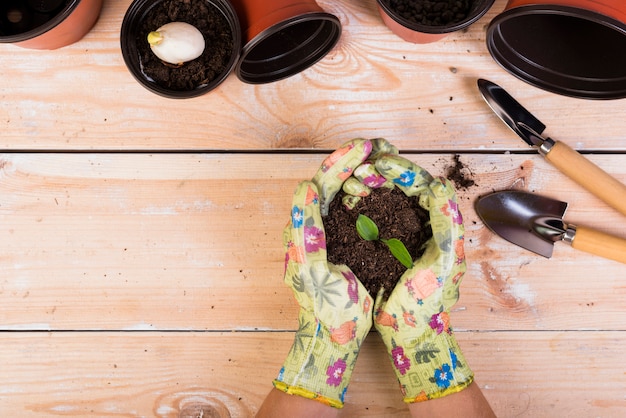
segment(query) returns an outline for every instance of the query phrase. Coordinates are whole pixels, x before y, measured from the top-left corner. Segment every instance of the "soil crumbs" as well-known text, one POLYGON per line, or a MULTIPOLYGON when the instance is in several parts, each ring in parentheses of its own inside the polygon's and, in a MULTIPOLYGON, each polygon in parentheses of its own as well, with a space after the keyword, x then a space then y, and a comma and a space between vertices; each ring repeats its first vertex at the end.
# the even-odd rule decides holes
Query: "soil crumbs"
POLYGON ((454 164, 448 167, 445 174, 447 178, 451 180, 455 185, 457 189, 462 189, 466 190, 472 186, 476 185, 475 181, 465 174, 470 170, 460 161, 460 156, 456 154, 453 161, 454 164))
POLYGON ((143 72, 156 83, 162 87, 178 91, 190 91, 208 84, 222 74, 228 64, 233 51, 232 39, 233 34, 224 15, 215 7, 210 6, 206 0, 166 0, 149 10, 138 31, 138 37, 136 41, 143 72), (164 63, 153 54, 147 41, 147 34, 170 22, 184 22, 193 25, 204 35, 206 46, 202 55, 196 59, 179 66, 164 63))
POLYGON ((362 198, 353 210, 347 210, 341 202, 345 193, 340 191, 331 203, 328 216, 324 217, 328 261, 336 265, 344 264, 348 266, 365 287, 371 296, 375 297, 382 286, 385 290, 385 297, 392 291, 406 269, 391 253, 386 245, 379 241, 365 241, 356 232, 356 221, 360 213, 371 218, 378 225, 380 238, 386 239, 395 238, 403 242, 414 260, 423 254, 425 242, 432 237, 428 212, 419 206, 417 197, 407 197, 400 189, 374 188, 370 196, 362 198))

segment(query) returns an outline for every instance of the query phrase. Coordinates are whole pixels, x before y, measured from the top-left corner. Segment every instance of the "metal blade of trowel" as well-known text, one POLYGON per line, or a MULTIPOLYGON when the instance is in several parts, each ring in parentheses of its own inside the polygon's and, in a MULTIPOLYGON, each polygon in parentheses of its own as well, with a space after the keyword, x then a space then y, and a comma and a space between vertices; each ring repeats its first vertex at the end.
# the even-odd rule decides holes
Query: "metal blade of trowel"
POLYGON ((623 263, 626 263, 626 239, 604 232, 586 227, 565 223, 562 218, 567 208, 567 203, 531 193, 519 191, 501 191, 480 198, 476 203, 476 211, 488 227, 493 231, 510 242, 548 258, 552 255, 554 242, 562 241, 581 251, 623 263))
POLYGON ((567 208, 567 203, 531 193, 518 191, 500 191, 480 198, 476 203, 476 211, 488 228, 506 240, 526 249, 548 258, 552 256, 554 242, 562 239, 566 229, 562 219, 567 208))

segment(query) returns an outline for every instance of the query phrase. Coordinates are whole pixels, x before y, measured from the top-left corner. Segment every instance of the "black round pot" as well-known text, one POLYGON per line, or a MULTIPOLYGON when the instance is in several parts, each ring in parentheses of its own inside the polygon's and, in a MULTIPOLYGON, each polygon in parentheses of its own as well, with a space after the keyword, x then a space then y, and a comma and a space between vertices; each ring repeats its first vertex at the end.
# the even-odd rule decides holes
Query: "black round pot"
POLYGON ((337 17, 324 11, 315 0, 231 0, 237 11, 244 34, 244 45, 241 57, 236 69, 236 74, 243 82, 255 84, 274 82, 291 76, 313 65, 320 60, 336 45, 342 32, 341 23, 337 17))
MULTIPOLYGON (((230 50, 225 56, 220 56, 221 64, 218 71, 213 73, 212 77, 189 86, 177 85, 175 77, 181 73, 181 69, 161 62, 150 52, 147 40, 147 33, 152 30, 156 30, 159 26, 149 29, 142 28, 147 19, 154 19, 153 15, 163 3, 170 0, 134 0, 127 10, 122 23, 120 39, 122 53, 126 66, 137 81, 149 90, 164 97, 177 99, 197 97, 214 89, 224 81, 233 70, 239 58, 241 49, 241 29, 237 15, 229 0, 201 0, 210 9, 218 12, 230 29, 230 50), (153 69, 169 73, 170 81, 163 81, 154 76, 153 69)), ((182 66, 193 65, 198 66, 202 60, 208 57, 215 57, 217 52, 214 47, 221 39, 211 39, 211 31, 206 31, 199 28, 205 37, 206 45, 205 51, 201 57, 182 66)), ((197 26, 196 22, 186 21, 187 23, 197 26)), ((160 24, 170 23, 171 19, 160 24)))
POLYGON ((388 0, 377 0, 378 11, 384 23, 394 34, 406 41, 419 44, 435 42, 445 37, 451 33, 465 29, 481 18, 492 6, 495 0, 472 0, 469 11, 463 19, 446 24, 436 25, 428 25, 417 23, 406 18, 403 12, 396 10, 388 0))
POLYGON ((73 43, 79 40, 90 31, 98 18, 102 7, 102 0, 1 0, 0 5, 0 43, 11 43, 21 47, 32 49, 56 49, 73 43))
POLYGON ((510 0, 505 11, 494 18, 487 28, 487 46, 494 60, 513 75, 530 84, 550 92, 581 99, 626 99, 626 0, 570 0, 571 6, 554 4, 551 0, 543 1, 510 0))
POLYGON ((272 82, 287 78, 308 68, 323 58, 335 45, 339 39, 341 32, 341 26, 338 18, 328 13, 320 12, 302 15, 283 21, 264 31, 244 46, 241 58, 236 68, 237 77, 246 83, 257 84, 272 82))

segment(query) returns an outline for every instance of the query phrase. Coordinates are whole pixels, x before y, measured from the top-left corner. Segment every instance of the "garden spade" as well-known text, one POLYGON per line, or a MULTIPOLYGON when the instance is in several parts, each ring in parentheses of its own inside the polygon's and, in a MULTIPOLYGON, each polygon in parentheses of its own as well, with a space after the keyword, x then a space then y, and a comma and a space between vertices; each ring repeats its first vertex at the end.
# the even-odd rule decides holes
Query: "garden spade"
POLYGON ((626 185, 622 183, 563 142, 554 140, 541 135, 546 126, 535 117, 503 89, 496 84, 484 79, 479 79, 477 83, 480 92, 487 103, 506 125, 516 133, 529 145, 535 147, 544 158, 563 173, 622 214, 626 215, 626 185))
POLYGON ((539 195, 521 191, 500 191, 480 198, 476 203, 476 211, 486 225, 499 236, 519 246, 548 258, 552 257, 554 242, 563 241, 579 250, 626 264, 626 240, 615 236, 585 227, 564 223, 563 217, 567 208, 567 203, 539 195))

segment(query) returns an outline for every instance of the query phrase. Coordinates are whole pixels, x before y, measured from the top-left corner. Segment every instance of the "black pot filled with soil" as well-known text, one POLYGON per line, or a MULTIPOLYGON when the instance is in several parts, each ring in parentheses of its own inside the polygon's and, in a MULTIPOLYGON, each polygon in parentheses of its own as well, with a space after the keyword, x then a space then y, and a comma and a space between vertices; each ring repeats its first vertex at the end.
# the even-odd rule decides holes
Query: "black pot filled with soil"
POLYGON ((467 28, 483 16, 491 7, 495 0, 377 0, 378 9, 383 21, 390 30, 398 36, 407 41, 415 43, 427 43, 439 40, 451 33, 467 28))
POLYGON ((135 0, 126 12, 121 29, 121 49, 126 64, 131 73, 143 86, 157 94, 170 98, 191 98, 207 93, 219 85, 233 70, 239 58, 241 47, 241 30, 235 10, 228 0, 135 0), (201 55, 187 62, 177 63, 165 62, 154 53, 148 40, 148 35, 171 22, 182 22, 193 26, 203 35, 205 45, 201 55))

